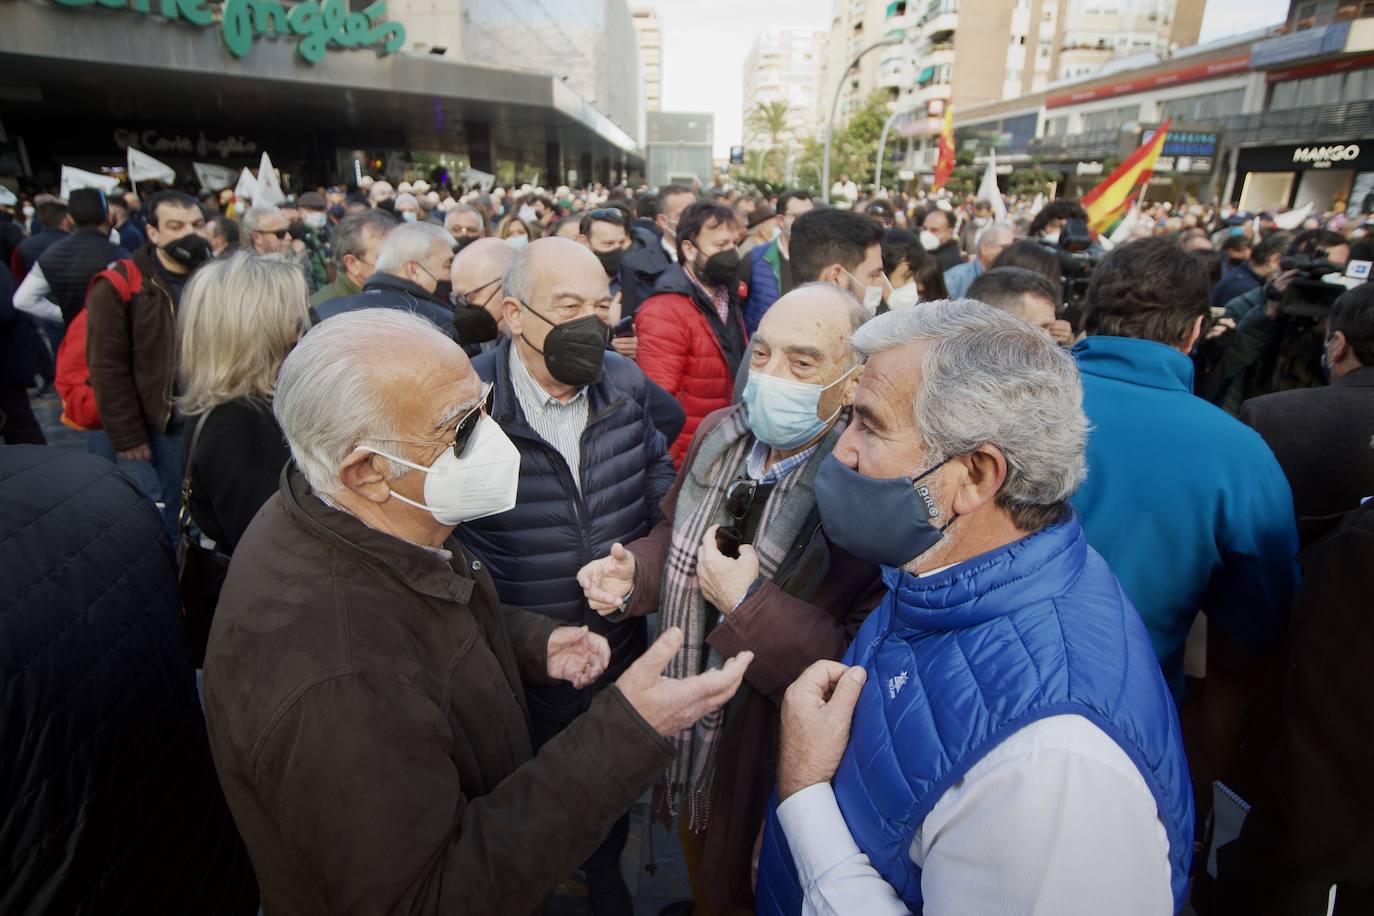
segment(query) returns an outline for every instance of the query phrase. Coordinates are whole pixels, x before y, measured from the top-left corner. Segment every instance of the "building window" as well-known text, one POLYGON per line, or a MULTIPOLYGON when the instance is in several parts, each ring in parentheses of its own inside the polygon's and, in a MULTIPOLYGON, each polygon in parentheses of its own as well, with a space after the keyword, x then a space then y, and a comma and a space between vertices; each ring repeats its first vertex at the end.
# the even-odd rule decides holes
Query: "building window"
POLYGON ((1107 110, 1083 114, 1083 132, 1113 131, 1118 130, 1128 122, 1136 119, 1139 115, 1139 104, 1107 110))
POLYGON ((1374 68, 1333 74, 1276 83, 1271 90, 1269 110, 1282 110, 1337 103, 1368 100, 1374 93, 1374 68))
POLYGON ((1231 90, 1165 101, 1160 104, 1161 119, 1170 118, 1185 123, 1205 122, 1240 112, 1244 99, 1245 89, 1231 90))

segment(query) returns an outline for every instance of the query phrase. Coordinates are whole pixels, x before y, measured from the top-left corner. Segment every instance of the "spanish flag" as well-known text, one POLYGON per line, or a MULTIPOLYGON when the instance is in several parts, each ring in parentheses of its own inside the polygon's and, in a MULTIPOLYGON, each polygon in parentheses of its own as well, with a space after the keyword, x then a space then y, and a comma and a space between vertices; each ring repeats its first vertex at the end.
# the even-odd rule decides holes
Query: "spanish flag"
POLYGON ((1156 161, 1164 145, 1171 121, 1166 120, 1149 141, 1142 145, 1103 180, 1082 198, 1082 203, 1087 212, 1089 228, 1095 232, 1104 232, 1123 215, 1136 189, 1149 180, 1156 161))
POLYGON ((954 138, 952 122, 952 106, 947 104, 945 108, 943 125, 938 144, 938 159, 933 173, 934 181, 933 188, 938 191, 944 186, 955 167, 955 159, 954 138))

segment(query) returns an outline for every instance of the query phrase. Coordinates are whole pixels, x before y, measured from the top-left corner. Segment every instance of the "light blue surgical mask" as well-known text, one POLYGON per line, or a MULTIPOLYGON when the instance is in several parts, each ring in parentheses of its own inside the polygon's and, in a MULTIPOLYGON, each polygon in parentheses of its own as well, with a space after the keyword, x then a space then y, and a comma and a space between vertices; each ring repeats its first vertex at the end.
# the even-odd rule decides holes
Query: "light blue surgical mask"
POLYGON ((828 418, 818 418, 818 406, 822 393, 848 378, 859 367, 855 366, 830 385, 822 386, 794 381, 754 371, 750 372, 743 396, 750 428, 756 437, 770 447, 785 450, 796 448, 813 439, 832 423, 839 412, 840 407, 828 418))

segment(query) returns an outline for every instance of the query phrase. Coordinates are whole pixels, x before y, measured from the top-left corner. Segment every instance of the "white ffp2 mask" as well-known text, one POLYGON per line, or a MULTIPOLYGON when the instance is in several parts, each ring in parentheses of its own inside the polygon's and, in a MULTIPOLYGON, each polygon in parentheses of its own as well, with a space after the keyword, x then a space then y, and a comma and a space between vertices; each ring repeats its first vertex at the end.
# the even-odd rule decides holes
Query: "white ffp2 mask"
POLYGON ((433 465, 426 467, 366 446, 367 450, 405 466, 425 473, 424 503, 415 502, 392 490, 392 496, 407 504, 430 512, 441 525, 456 525, 506 512, 515 506, 519 480, 520 454, 518 449, 495 421, 485 414, 480 420, 460 459, 455 456, 452 447, 445 448, 433 465))

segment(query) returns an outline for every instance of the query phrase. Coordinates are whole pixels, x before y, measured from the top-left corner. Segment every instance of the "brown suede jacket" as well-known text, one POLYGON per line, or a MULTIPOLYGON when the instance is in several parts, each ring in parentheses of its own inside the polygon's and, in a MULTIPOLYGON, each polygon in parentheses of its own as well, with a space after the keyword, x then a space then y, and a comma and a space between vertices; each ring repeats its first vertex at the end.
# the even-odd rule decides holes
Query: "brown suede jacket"
POLYGON ((618 688, 605 689, 581 718, 533 755, 523 681, 547 681, 545 649, 555 621, 501 605, 483 563, 450 538, 452 560, 386 535, 323 503, 289 464, 279 492, 260 510, 235 551, 211 632, 205 667, 205 709, 214 757, 224 792, 255 866, 265 910, 275 916, 299 914, 528 914, 575 870, 671 760, 671 747, 637 714, 618 688))
POLYGON ((126 304, 106 279, 94 280, 86 298, 87 324, 86 353, 90 379, 105 432, 116 451, 126 451, 148 442, 148 430, 165 431, 172 414, 172 402, 176 368, 176 307, 171 294, 158 278, 152 244, 134 253, 132 260, 142 274, 142 288, 126 304))

